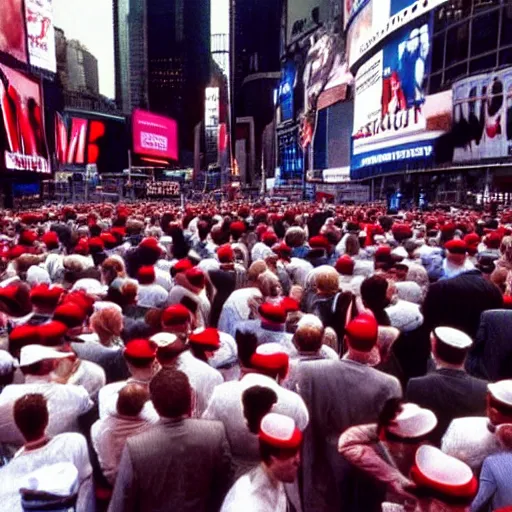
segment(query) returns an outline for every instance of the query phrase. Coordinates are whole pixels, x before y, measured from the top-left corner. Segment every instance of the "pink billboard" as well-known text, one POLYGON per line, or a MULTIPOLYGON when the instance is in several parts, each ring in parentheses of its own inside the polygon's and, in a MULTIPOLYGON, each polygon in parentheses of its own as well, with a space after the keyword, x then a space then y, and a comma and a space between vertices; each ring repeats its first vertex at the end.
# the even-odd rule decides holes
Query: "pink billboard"
POLYGON ((133 136, 133 147, 134 153, 143 156, 147 156, 178 160, 178 129, 176 120, 153 114, 143 110, 138 109, 133 112, 132 120, 133 136))

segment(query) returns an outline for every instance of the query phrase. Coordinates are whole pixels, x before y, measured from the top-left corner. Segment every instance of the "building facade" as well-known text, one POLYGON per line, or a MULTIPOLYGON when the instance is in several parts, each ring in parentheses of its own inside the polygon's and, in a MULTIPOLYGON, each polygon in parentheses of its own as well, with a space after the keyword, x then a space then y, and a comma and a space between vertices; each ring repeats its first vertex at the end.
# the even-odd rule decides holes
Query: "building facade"
POLYGON ((425 4, 408 0, 376 0, 363 3, 358 11, 350 13, 346 21, 347 54, 351 70, 355 76, 354 121, 352 141, 351 177, 371 184, 379 197, 399 194, 411 204, 422 201, 480 202, 484 190, 510 194, 512 190, 512 65, 511 4, 504 0, 439 0, 425 4))

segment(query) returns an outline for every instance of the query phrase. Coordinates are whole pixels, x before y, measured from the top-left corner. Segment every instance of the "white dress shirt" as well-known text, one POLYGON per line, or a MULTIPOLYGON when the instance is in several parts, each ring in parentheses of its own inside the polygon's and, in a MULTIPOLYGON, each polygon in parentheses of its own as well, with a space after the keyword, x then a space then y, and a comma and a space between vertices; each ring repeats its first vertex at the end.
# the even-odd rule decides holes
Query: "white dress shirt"
POLYGON ((247 512, 284 512, 288 511, 286 494, 283 482, 273 482, 262 466, 258 466, 238 479, 227 495, 221 508, 221 512, 238 512, 242 511, 247 512))
POLYGON ((15 456, 7 465, 0 468, 0 501, 5 511, 14 512, 22 512, 20 492, 20 484, 27 475, 43 467, 62 462, 72 463, 78 471, 78 480, 81 485, 77 510, 88 512, 91 508, 92 490, 90 478, 92 474, 92 469, 89 458, 86 440, 81 434, 73 433, 64 433, 51 438, 48 443, 39 448, 28 450, 21 448, 15 456))
POLYGON ((298 428, 303 431, 307 426, 309 421, 308 410, 302 398, 297 394, 282 387, 275 381, 267 376, 255 373, 246 374, 240 381, 227 382, 216 387, 205 411, 202 417, 204 419, 223 421, 238 475, 259 462, 259 445, 258 436, 249 431, 243 411, 242 396, 245 391, 254 386, 260 386, 272 389, 277 394, 277 401, 272 408, 272 412, 283 414, 293 418, 298 428))
POLYGON ((24 439, 15 424, 13 414, 13 407, 16 400, 26 394, 35 393, 42 394, 47 400, 49 416, 49 423, 46 431, 49 436, 54 436, 61 433, 78 431, 77 418, 84 414, 92 407, 93 403, 84 387, 71 384, 61 384, 49 382, 49 377, 43 377, 27 376, 25 384, 15 384, 6 386, 0 395, 0 442, 20 446, 24 444, 24 439))
POLYGON ((224 382, 222 375, 219 371, 211 367, 206 363, 198 359, 189 351, 184 351, 178 358, 177 369, 186 374, 189 379, 191 386, 195 393, 195 407, 193 413, 193 417, 200 418, 206 408, 215 388, 224 382))
POLYGON ((460 460, 468 464, 475 473, 478 474, 486 457, 503 450, 496 436, 489 427, 489 419, 486 417, 466 417, 454 419, 443 437, 441 448, 443 452, 460 460))

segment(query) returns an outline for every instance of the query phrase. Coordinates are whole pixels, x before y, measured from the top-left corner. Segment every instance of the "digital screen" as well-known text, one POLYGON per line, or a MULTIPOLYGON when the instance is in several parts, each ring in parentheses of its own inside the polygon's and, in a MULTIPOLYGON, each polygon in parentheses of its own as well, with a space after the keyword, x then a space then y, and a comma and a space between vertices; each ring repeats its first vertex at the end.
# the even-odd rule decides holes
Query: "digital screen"
POLYGON ((13 171, 30 171, 44 173, 50 173, 50 168, 44 128, 41 92, 39 83, 4 65, 0 64, 0 154, 4 161, 6 168, 13 171))
POLYGON ((55 122, 56 157, 61 169, 84 167, 89 164, 96 164, 99 172, 121 172, 126 167, 128 146, 125 134, 126 133, 125 122, 123 118, 116 118, 101 116, 84 118, 72 112, 56 113, 55 122))
POLYGON ((281 121, 287 121, 294 118, 294 90, 296 82, 297 70, 294 61, 288 60, 282 69, 281 80, 279 88, 279 102, 281 110, 281 121))
POLYGON ((27 64, 27 53, 25 25, 22 0, 0 0, 0 52, 4 52, 12 56, 22 62, 27 64))
POLYGON ((40 194, 40 182, 34 182, 32 183, 13 183, 12 188, 12 192, 14 197, 27 196, 34 196, 40 194))
POLYGON ((359 69, 355 81, 354 131, 353 135, 351 169, 369 166, 416 159, 428 159, 433 157, 433 141, 451 129, 452 96, 450 91, 430 96, 426 96, 426 81, 429 71, 431 44, 429 23, 408 26, 394 34, 382 50, 366 61, 359 69))
POLYGON ((134 111, 132 118, 133 142, 133 149, 135 154, 146 156, 150 156, 174 160, 178 160, 178 126, 175 120, 138 109, 134 111))
POLYGON ((26 25, 27 27, 29 60, 31 65, 56 73, 55 35, 53 21, 52 0, 25 0, 26 25))

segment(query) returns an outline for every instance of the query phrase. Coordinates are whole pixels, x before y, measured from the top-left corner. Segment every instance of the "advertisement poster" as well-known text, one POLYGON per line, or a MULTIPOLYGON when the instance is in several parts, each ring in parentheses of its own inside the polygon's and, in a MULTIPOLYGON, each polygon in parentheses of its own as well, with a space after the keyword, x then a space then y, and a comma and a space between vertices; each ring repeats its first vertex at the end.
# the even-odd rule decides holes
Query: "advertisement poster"
POLYGON ((127 158, 128 144, 126 138, 126 124, 124 118, 100 115, 92 117, 84 117, 78 113, 71 112, 55 113, 55 138, 56 144, 55 153, 61 170, 78 169, 84 169, 89 165, 96 165, 99 172, 121 172, 127 165, 127 158))
POLYGON ((27 54, 26 41, 25 24, 23 14, 22 0, 0 0, 0 52, 4 52, 24 63, 27 63, 27 54))
POLYGON ((30 171, 44 173, 50 173, 48 154, 44 130, 42 97, 39 83, 28 78, 24 75, 5 66, 0 63, 0 152, 3 161, 1 166, 13 171, 30 171))
POLYGON ((279 88, 279 101, 281 112, 281 121, 283 122, 291 120, 294 118, 294 90, 297 78, 297 68, 295 62, 292 60, 288 60, 282 69, 281 81, 279 88))
POLYGON ((330 0, 288 0, 287 7, 287 46, 298 40, 306 34, 316 28, 328 19, 330 14, 330 0))
POLYGON ((452 96, 450 91, 427 97, 425 93, 426 81, 428 75, 431 45, 429 24, 410 26, 396 33, 384 48, 362 66, 356 77, 354 124, 351 169, 390 162, 424 158, 431 158, 433 154, 433 140, 450 130, 451 126, 452 96))
POLYGON ((55 36, 53 22, 52 0, 25 0, 26 21, 28 40, 29 61, 31 65, 56 73, 55 36))
POLYGON ((175 120, 138 109, 133 112, 132 118, 133 140, 133 149, 135 154, 147 156, 151 156, 174 160, 178 160, 178 128, 175 120))
POLYGON ((373 0, 343 0, 344 8, 344 13, 343 11, 344 16, 343 20, 345 29, 347 26, 360 11, 368 4, 373 0))
POLYGON ((492 74, 482 74, 458 81, 453 86, 453 112, 454 124, 452 133, 455 147, 453 162, 463 162, 491 158, 500 158, 512 156, 512 67, 492 74))
POLYGON ((347 57, 350 69, 375 47, 416 20, 420 18, 433 9, 446 2, 448 0, 379 0, 365 5, 353 19, 348 29, 347 36, 347 57))

